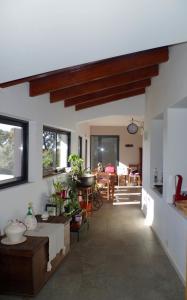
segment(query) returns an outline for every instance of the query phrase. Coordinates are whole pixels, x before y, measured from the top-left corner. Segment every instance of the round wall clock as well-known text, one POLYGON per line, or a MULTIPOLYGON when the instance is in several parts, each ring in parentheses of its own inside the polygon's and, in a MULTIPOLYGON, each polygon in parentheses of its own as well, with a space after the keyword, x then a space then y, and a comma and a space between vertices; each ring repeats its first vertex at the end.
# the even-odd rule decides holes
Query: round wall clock
POLYGON ((132 122, 127 126, 127 130, 129 134, 136 134, 138 130, 138 126, 134 123, 133 124, 133 119, 132 122))

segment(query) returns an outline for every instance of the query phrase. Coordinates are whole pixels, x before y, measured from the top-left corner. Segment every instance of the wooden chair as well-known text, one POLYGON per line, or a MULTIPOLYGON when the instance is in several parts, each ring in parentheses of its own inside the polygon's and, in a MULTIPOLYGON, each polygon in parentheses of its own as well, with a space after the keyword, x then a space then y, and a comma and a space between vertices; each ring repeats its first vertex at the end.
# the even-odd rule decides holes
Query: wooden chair
POLYGON ((96 176, 96 181, 98 185, 102 190, 106 192, 106 196, 107 200, 110 200, 111 197, 113 200, 114 194, 114 190, 116 178, 116 174, 115 173, 113 174, 102 172, 98 172, 96 176))
POLYGON ((139 165, 137 164, 129 164, 129 170, 128 181, 129 185, 136 185, 140 186, 141 184, 141 175, 139 169, 139 165))
POLYGON ((117 178, 117 176, 114 172, 113 174, 109 174, 109 200, 111 197, 112 201, 114 199, 114 195, 115 185, 117 178))
POLYGON ((124 166, 123 167, 119 166, 117 168, 118 184, 117 182, 118 186, 126 186, 128 182, 129 173, 128 171, 128 167, 124 166))

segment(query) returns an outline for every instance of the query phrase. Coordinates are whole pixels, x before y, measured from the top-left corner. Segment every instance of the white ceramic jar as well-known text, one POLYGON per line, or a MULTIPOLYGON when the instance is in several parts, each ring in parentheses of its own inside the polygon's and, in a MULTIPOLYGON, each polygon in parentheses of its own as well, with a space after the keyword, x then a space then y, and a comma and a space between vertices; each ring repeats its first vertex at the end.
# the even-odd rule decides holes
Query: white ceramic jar
POLYGON ((15 243, 20 242, 26 230, 26 226, 22 223, 18 221, 12 220, 5 228, 5 233, 7 237, 9 242, 11 243, 15 243))

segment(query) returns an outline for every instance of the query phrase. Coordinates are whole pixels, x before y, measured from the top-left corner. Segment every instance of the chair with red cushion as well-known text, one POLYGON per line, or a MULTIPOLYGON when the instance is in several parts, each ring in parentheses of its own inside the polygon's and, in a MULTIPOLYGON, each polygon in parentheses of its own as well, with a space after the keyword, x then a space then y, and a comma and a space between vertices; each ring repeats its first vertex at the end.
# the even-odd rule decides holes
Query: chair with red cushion
POLYGON ((115 166, 114 166, 110 164, 106 166, 105 169, 105 173, 115 173, 115 166))
POLYGON ((137 186, 141 185, 141 175, 139 171, 139 165, 137 164, 130 164, 129 167, 129 181, 128 179, 130 186, 131 184, 134 185, 139 185, 137 186))

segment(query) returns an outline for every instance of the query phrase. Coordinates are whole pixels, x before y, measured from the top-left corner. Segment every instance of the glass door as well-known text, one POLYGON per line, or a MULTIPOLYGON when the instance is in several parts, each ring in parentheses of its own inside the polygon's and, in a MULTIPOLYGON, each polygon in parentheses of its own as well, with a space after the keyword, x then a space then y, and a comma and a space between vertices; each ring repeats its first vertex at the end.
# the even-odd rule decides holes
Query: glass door
POLYGON ((119 160, 119 136, 97 135, 92 135, 91 138, 91 168, 93 169, 97 168, 98 162, 101 162, 104 168, 107 164, 111 164, 117 167, 119 160))

